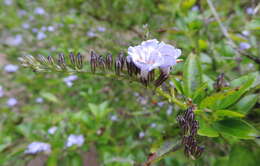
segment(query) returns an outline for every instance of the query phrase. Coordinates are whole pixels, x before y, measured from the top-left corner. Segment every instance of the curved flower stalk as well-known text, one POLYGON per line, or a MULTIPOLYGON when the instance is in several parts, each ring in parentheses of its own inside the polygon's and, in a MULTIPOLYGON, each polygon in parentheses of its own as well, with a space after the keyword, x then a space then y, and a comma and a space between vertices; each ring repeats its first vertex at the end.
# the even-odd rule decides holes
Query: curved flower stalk
POLYGON ((77 55, 70 53, 67 57, 63 54, 59 54, 57 60, 51 56, 45 57, 39 54, 37 58, 30 55, 24 56, 18 59, 22 62, 23 66, 32 68, 34 71, 43 72, 57 71, 64 72, 75 72, 94 73, 99 75, 103 75, 110 74, 109 76, 120 77, 137 81, 139 81, 147 87, 151 82, 157 87, 161 85, 169 76, 170 71, 171 67, 175 65, 180 60, 176 59, 181 55, 181 50, 174 47, 163 42, 159 42, 155 39, 149 40, 143 42, 137 46, 128 48, 128 56, 125 56, 124 53, 120 53, 117 57, 113 58, 111 54, 104 56, 99 55, 92 51, 90 61, 90 70, 83 70, 84 62, 83 57, 79 52, 77 55), (161 72, 155 81, 156 74, 155 70, 157 69, 161 72), (115 75, 111 74, 114 73, 115 75))

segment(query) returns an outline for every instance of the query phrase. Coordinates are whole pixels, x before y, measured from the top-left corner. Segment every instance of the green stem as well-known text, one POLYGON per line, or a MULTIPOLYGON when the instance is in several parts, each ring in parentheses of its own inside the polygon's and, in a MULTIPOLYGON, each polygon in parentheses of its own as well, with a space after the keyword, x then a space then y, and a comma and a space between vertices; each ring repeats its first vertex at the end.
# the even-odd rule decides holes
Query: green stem
POLYGON ((179 100, 173 96, 171 96, 163 91, 161 88, 157 88, 156 91, 159 95, 165 97, 167 99, 169 100, 167 101, 174 103, 180 107, 182 109, 186 109, 187 108, 186 104, 183 103, 179 100))

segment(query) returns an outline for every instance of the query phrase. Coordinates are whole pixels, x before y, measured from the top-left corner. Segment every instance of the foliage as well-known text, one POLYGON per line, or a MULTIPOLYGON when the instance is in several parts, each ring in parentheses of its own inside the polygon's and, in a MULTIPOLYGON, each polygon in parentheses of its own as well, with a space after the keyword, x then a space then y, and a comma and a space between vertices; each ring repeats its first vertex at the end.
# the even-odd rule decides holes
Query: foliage
POLYGON ((259 163, 260 146, 259 135, 259 103, 260 78, 259 45, 259 11, 253 14, 246 12, 252 7, 259 10, 259 5, 252 2, 236 0, 232 1, 212 1, 222 24, 227 31, 228 37, 223 33, 211 9, 206 1, 186 0, 140 0, 136 1, 118 0, 77 0, 73 1, 61 0, 57 1, 1 0, 0 5, 0 64, 1 68, 0 89, 0 165, 24 165, 35 164, 35 160, 40 160, 48 166, 63 165, 83 165, 94 160, 94 165, 121 166, 148 164, 159 165, 243 165, 253 166, 259 163), (118 76, 114 71, 92 73, 90 69, 90 52, 94 50, 97 54, 104 55, 112 54, 114 59, 121 52, 126 53, 127 48, 149 38, 156 38, 176 46, 182 50, 183 63, 178 63, 172 70, 168 79, 159 87, 145 86, 136 79, 132 79, 125 75, 118 76), (194 114, 199 123, 197 141, 206 148, 200 158, 193 160, 184 155, 180 136, 182 131, 177 123, 176 117, 189 108, 191 103, 195 107, 194 114), (68 57, 72 51, 76 56, 80 51, 84 63, 78 60, 64 71, 60 62, 47 73, 41 73, 39 68, 28 69, 21 66, 18 61, 18 57, 46 58, 41 61, 36 60, 32 62, 36 67, 49 65, 47 57, 62 53, 68 57), (51 145, 51 153, 24 154, 29 143, 36 141, 45 142, 51 145), (84 145, 65 147, 70 134, 84 135, 84 145), (19 65, 18 71, 9 73, 6 69, 7 64, 19 65), (10 98, 15 98, 19 102, 11 106, 8 102, 10 98), (250 43, 250 48, 240 48, 241 43, 250 43), (54 133, 48 131, 53 126, 58 128, 54 133), (67 78, 72 74, 78 77, 67 78))

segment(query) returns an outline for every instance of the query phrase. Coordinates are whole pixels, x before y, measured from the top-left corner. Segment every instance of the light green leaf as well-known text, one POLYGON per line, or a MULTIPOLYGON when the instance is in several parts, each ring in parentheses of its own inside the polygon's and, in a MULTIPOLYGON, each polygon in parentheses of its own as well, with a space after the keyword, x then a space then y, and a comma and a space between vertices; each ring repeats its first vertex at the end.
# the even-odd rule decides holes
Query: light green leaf
POLYGON ((200 119, 199 122, 199 127, 198 134, 202 136, 213 137, 217 137, 219 136, 218 131, 209 124, 207 123, 202 119, 200 119))
POLYGON ((184 71, 183 86, 184 94, 188 97, 192 97, 193 93, 200 87, 201 87, 202 81, 202 72, 200 62, 198 56, 194 55, 196 54, 191 53, 186 61, 184 65, 184 71))
POLYGON ((238 112, 230 110, 216 110, 218 111, 214 111, 214 114, 218 116, 219 117, 235 117, 240 118, 244 117, 244 114, 242 114, 238 112))
POLYGON ((41 92, 40 95, 45 99, 49 101, 54 103, 58 103, 58 99, 54 94, 47 92, 41 92))
POLYGON ((246 25, 246 29, 253 30, 260 30, 260 19, 254 19, 252 20, 248 23, 246 25))
POLYGON ((214 123, 214 127, 218 130, 218 132, 223 134, 228 135, 241 139, 251 139, 255 138, 256 135, 257 137, 257 132, 255 128, 246 122, 242 120, 237 119, 233 119, 229 118, 227 119, 221 120, 214 123))
POLYGON ((177 80, 173 78, 172 80, 174 83, 174 85, 177 90, 180 94, 183 94, 183 89, 179 80, 178 82, 177 80))
POLYGON ((106 102, 104 102, 99 105, 94 104, 90 103, 88 105, 92 114, 97 118, 102 118, 108 114, 110 110, 110 109, 107 108, 108 104, 108 102, 104 101, 106 102))
POLYGON ((238 101, 234 106, 234 110, 235 108, 238 112, 246 115, 254 106, 256 104, 258 97, 259 96, 255 94, 251 94, 246 96, 245 96, 238 101))

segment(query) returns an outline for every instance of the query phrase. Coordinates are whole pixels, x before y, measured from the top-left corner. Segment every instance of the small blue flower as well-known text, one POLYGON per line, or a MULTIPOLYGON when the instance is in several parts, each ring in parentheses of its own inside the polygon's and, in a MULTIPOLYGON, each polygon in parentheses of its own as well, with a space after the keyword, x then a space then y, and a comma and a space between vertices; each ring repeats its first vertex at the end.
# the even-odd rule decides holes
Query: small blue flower
POLYGON ((250 44, 245 42, 241 42, 239 46, 240 49, 242 50, 246 50, 252 47, 251 46, 250 44))

